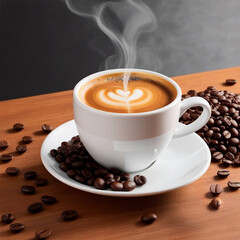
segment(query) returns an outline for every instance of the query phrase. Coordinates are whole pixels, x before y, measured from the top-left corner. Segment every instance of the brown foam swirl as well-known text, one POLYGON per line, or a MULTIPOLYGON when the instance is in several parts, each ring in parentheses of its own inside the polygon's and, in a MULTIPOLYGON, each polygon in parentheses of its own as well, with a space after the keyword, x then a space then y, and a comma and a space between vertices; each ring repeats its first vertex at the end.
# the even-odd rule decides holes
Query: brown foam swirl
POLYGON ((122 81, 110 81, 104 80, 100 81, 88 82, 81 90, 80 88, 79 97, 83 102, 91 107, 101 110, 110 112, 127 113, 135 113, 151 111, 162 107, 168 104, 173 101, 174 95, 169 88, 159 82, 143 79, 139 80, 129 81, 128 86, 128 91, 124 93, 123 85, 122 81))

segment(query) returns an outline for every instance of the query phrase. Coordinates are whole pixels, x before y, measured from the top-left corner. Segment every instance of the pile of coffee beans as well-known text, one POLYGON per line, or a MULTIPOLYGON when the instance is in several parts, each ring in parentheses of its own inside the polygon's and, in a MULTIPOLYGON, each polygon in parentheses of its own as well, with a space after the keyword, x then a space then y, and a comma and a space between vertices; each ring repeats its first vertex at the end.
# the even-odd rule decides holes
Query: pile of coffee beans
MULTIPOLYGON (((199 96, 208 101, 211 107, 212 111, 211 117, 206 125, 196 132, 205 142, 206 142, 210 149, 212 162, 218 163, 222 166, 227 167, 231 165, 238 167, 240 166, 240 143, 239 138, 240 134, 240 95, 226 91, 218 91, 214 86, 210 86, 202 92, 197 92, 194 90, 189 90, 186 94, 182 95, 182 99, 184 99, 195 96, 199 96)), ((200 115, 203 110, 199 107, 195 107, 186 111, 179 121, 185 124, 189 124, 196 120, 200 115)), ((210 191, 213 196, 219 195, 222 191, 222 187, 218 184, 210 185, 210 191)), ((217 209, 221 206, 222 202, 219 197, 214 197, 210 203, 210 207, 217 209)), ((230 175, 230 171, 226 169, 219 169, 216 175, 220 178, 226 178, 230 175)), ((232 190, 236 190, 240 188, 240 181, 228 181, 227 186, 232 190)), ((227 79, 224 85, 232 85, 237 83, 236 79, 227 79)))
MULTIPOLYGON (((197 133, 208 145, 211 151, 212 155, 212 161, 219 162, 225 165, 229 165, 233 164, 238 166, 240 166, 240 152, 239 154, 240 146, 239 135, 240 127, 239 123, 240 119, 240 113, 239 115, 240 105, 240 95, 235 94, 228 91, 218 91, 214 86, 209 86, 205 91, 197 92, 194 90, 189 90, 188 93, 183 95, 182 98, 185 99, 194 96, 198 96, 202 97, 210 103, 212 109, 212 113, 211 117, 206 125, 200 129, 197 133)), ((186 111, 181 118, 180 121, 185 124, 189 124, 198 118, 202 111, 201 107, 196 107, 186 111)))
POLYGON ((144 185, 147 181, 146 176, 136 175, 133 180, 130 179, 130 175, 117 169, 107 169, 98 164, 89 154, 80 140, 79 136, 75 136, 68 142, 64 141, 57 149, 52 149, 50 152, 51 156, 59 163, 59 167, 62 171, 66 172, 69 177, 83 184, 91 186, 101 190, 110 189, 113 191, 132 191, 138 186, 144 185))

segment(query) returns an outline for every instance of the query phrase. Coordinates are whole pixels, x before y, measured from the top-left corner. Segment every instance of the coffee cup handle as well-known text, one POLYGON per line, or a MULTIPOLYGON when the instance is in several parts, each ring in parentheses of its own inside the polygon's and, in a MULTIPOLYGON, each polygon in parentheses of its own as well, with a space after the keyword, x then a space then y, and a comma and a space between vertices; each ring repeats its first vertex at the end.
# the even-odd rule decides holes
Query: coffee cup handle
POLYGON ((208 121, 211 116, 211 108, 209 104, 204 98, 198 97, 191 97, 186 99, 181 102, 180 114, 179 118, 180 117, 190 108, 199 106, 203 108, 203 110, 201 114, 195 121, 188 125, 184 125, 180 127, 177 127, 176 129, 173 137, 176 138, 184 136, 192 133, 198 130, 204 126, 208 121))

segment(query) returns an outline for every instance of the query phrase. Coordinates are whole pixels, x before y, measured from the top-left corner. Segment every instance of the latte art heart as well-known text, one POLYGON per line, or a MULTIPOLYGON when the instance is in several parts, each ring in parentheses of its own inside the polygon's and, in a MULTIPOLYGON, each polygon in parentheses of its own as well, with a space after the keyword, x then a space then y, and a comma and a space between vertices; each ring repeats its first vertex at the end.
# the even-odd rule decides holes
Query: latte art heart
POLYGON ((97 79, 85 84, 80 90, 79 95, 80 100, 89 106, 103 111, 125 113, 134 113, 151 111, 162 107, 170 103, 174 99, 174 94, 165 86, 160 82, 156 82, 148 79, 129 81, 128 84, 128 90, 124 91, 122 81, 108 81, 105 79, 97 79))

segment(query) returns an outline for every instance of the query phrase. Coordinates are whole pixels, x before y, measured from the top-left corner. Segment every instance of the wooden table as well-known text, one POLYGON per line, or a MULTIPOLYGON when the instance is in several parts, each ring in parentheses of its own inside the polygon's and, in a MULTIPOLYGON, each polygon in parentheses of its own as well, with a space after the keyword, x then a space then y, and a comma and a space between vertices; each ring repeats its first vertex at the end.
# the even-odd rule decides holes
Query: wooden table
MULTIPOLYGON (((40 126, 45 123, 51 124, 54 128, 67 121, 73 119, 72 100, 72 91, 61 92, 31 97, 0 102, 0 140, 6 140, 11 144, 7 149, 0 152, 0 154, 14 152, 16 147, 22 136, 29 135, 34 137, 34 141, 28 145, 28 151, 21 155, 14 154, 14 158, 10 163, 0 164, 0 215, 7 213, 13 213, 16 217, 15 222, 25 223, 25 230, 15 235, 9 231, 9 226, 0 222, 0 240, 33 239, 36 230, 47 228, 53 231, 50 239, 85 239, 191 239, 240 239, 240 190, 235 192, 229 192, 226 184, 228 180, 240 180, 240 168, 230 168, 231 174, 226 181, 214 179, 218 168, 218 164, 212 164, 206 174, 196 182, 183 188, 159 195, 147 197, 133 198, 117 198, 94 195, 74 189, 58 181, 47 172, 41 162, 40 155, 40 147, 46 135, 42 134, 40 126), (36 170, 38 175, 49 179, 49 185, 44 187, 38 187, 35 195, 27 196, 20 193, 20 187, 25 184, 34 184, 24 179, 23 173, 28 170, 36 170), (51 206, 46 206, 42 212, 35 214, 28 213, 27 206, 32 203, 39 201, 43 194, 55 195, 60 202, 51 206), (208 207, 211 197, 208 192, 209 186, 214 183, 222 184, 224 190, 221 196, 223 202, 220 210, 214 211, 208 207), (60 217, 62 211, 68 209, 77 209, 81 215, 77 220, 70 222, 63 222, 60 217), (155 212, 158 216, 158 220, 151 225, 142 225, 139 221, 142 213, 155 212), (5 169, 10 166, 15 166, 21 168, 21 174, 13 177, 6 175, 5 169), (17 122, 24 123, 25 127, 24 131, 16 132, 11 131, 12 125, 17 122)), ((174 78, 180 85, 185 93, 188 89, 204 90, 208 85, 213 85, 222 90, 226 89, 238 93, 240 92, 240 67, 175 77, 174 78), (223 86, 224 81, 228 78, 234 78, 238 80, 237 84, 231 87, 223 86)))

